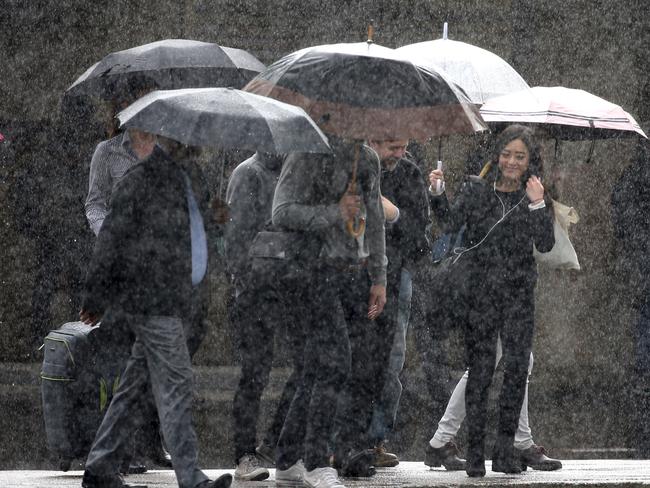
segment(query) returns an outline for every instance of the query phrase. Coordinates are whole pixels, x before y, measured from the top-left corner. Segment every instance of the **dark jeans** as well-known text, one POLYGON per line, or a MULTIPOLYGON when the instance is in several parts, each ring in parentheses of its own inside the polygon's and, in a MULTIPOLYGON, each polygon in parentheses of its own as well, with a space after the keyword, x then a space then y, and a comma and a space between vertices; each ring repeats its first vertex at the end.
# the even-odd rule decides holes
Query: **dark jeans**
POLYGON ((466 390, 466 406, 468 426, 468 462, 475 462, 484 458, 487 416, 488 391, 493 377, 496 354, 497 336, 502 339, 504 372, 502 388, 498 400, 498 426, 494 453, 506 454, 512 451, 515 433, 524 396, 534 329, 534 287, 530 284, 515 284, 493 280, 488 275, 482 280, 473 280, 484 284, 479 293, 469 293, 464 297, 468 312, 465 335, 465 344, 469 373, 466 390))
MULTIPOLYGON (((366 449, 368 441, 366 434, 371 420, 373 403, 378 399, 393 338, 392 320, 367 320, 370 284, 366 270, 362 268, 340 268, 325 266, 316 271, 311 283, 310 315, 306 327, 305 363, 303 377, 291 404, 278 444, 277 469, 287 469, 302 457, 307 470, 329 466, 330 445, 328 441, 336 428, 336 453, 345 453, 351 449, 366 449)), ((396 309, 396 304, 388 304, 392 309, 396 309)))
MULTIPOLYGON (((461 330, 464 326, 464 319, 460 313, 461 309, 457 307, 440 307, 439 297, 445 293, 445 286, 436 279, 433 263, 423 262, 416 268, 413 278, 413 291, 412 295, 410 329, 413 335, 416 349, 419 355, 431 406, 429 421, 430 425, 435 425, 442 416, 454 384, 452 377, 452 366, 448 349, 450 341, 450 331, 455 328, 461 330)), ((412 387, 416 390, 420 385, 412 387)))
POLYGON ((284 290, 267 286, 259 288, 250 284, 249 288, 240 291, 231 303, 229 316, 234 327, 237 349, 241 366, 241 374, 233 405, 233 419, 235 454, 235 464, 246 454, 255 454, 256 434, 262 394, 268 383, 274 355, 274 338, 279 330, 285 333, 277 339, 287 342, 293 368, 292 373, 285 385, 280 401, 270 428, 265 435, 264 442, 270 446, 275 447, 287 412, 302 373, 304 339, 293 317, 294 312, 300 309, 296 303, 287 304, 284 298, 291 295, 284 290))

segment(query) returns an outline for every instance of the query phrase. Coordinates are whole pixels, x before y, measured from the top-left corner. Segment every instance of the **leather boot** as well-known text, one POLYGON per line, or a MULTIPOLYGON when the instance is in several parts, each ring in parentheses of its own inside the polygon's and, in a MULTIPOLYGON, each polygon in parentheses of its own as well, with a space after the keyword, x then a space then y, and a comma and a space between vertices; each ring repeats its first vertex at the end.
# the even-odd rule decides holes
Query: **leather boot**
POLYGON ((376 468, 391 467, 396 467, 399 463, 399 458, 393 453, 388 452, 385 445, 384 441, 381 441, 375 446, 374 451, 374 457, 373 464, 376 468))
POLYGON ((441 448, 434 448, 429 444, 427 444, 424 464, 430 467, 439 467, 442 465, 447 471, 461 471, 466 469, 466 460, 459 456, 459 451, 454 442, 450 441, 441 448))
POLYGON ((520 456, 522 470, 526 471, 529 466, 534 470, 549 471, 557 470, 562 468, 562 464, 560 460, 551 458, 546 455, 546 451, 544 447, 533 444, 530 448, 523 450, 517 449, 514 451, 520 456))

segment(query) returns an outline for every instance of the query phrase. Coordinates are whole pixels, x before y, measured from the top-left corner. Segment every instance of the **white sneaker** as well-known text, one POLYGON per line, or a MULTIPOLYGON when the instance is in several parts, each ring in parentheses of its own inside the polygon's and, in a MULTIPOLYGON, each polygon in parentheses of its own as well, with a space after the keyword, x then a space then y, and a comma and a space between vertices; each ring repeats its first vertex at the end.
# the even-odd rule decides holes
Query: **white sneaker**
POLYGON ((338 474, 335 468, 328 467, 316 468, 310 471, 307 471, 304 476, 304 487, 311 488, 345 488, 338 478, 338 474))
POLYGON ((246 481, 259 481, 267 479, 269 476, 269 470, 262 466, 260 462, 255 455, 247 454, 240 459, 235 471, 235 479, 246 481))
POLYGON ((276 488, 303 488, 303 483, 305 472, 305 468, 302 460, 299 460, 291 467, 285 470, 276 469, 275 480, 275 484, 276 488))

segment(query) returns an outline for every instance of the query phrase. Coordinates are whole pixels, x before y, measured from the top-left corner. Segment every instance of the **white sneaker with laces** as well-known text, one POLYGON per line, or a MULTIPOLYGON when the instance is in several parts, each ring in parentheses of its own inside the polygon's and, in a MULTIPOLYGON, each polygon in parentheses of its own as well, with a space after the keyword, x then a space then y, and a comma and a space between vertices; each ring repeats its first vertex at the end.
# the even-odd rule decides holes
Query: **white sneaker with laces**
POLYGON ((269 470, 262 466, 260 462, 255 455, 247 454, 240 459, 235 471, 235 479, 246 481, 259 481, 267 479, 269 476, 269 470))
POLYGON ((305 472, 305 468, 302 460, 299 460, 291 467, 285 470, 276 469, 275 482, 276 488, 303 488, 303 483, 305 472))
POLYGON ((304 487, 311 488, 345 488, 338 478, 338 474, 335 468, 328 467, 316 468, 310 471, 305 472, 304 481, 304 487))

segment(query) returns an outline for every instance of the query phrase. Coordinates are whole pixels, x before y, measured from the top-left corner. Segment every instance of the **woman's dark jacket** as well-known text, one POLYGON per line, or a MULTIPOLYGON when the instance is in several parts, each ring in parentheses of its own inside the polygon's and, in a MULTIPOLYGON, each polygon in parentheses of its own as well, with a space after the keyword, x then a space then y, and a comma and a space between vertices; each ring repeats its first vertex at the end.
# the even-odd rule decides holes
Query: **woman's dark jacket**
MULTIPOLYGON (((189 317, 192 295, 196 292, 191 283, 191 251, 190 228, 185 179, 182 167, 166 155, 160 148, 156 147, 149 157, 131 169, 126 177, 117 185, 112 196, 111 209, 100 230, 88 270, 83 309, 96 314, 102 313, 109 307, 115 307, 121 311, 136 314, 189 317)), ((198 169, 195 165, 185 165, 186 173, 192 178, 195 197, 203 213, 204 223, 208 222, 205 212, 209 196, 207 190, 196 176, 198 169)))
POLYGON ((469 248, 479 243, 489 231, 503 216, 504 208, 497 195, 503 200, 506 212, 517 203, 516 208, 508 214, 503 222, 498 223, 481 244, 463 254, 459 260, 471 269, 471 273, 490 277, 491 282, 509 283, 534 286, 537 276, 536 264, 533 256, 533 243, 539 252, 549 252, 555 243, 553 228, 552 203, 546 196, 546 207, 535 210, 529 210, 529 200, 524 189, 509 193, 499 192, 494 189, 493 185, 480 178, 472 176, 464 182, 450 206, 445 195, 431 198, 432 208, 444 232, 457 232, 462 226, 466 225, 462 247, 469 248))

